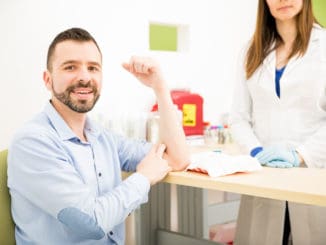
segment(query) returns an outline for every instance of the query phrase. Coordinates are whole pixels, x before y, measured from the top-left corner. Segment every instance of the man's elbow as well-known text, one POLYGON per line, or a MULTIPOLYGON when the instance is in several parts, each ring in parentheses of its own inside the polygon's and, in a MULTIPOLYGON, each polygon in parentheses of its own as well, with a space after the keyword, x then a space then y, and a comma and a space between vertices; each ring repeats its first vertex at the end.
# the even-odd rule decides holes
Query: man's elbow
POLYGON ((176 157, 170 159, 169 164, 172 168, 173 171, 181 171, 185 170, 190 163, 190 158, 189 154, 183 154, 185 155, 180 155, 176 157))
POLYGON ((87 214, 76 208, 72 207, 68 207, 63 209, 58 213, 58 220, 73 232, 77 235, 84 239, 98 240, 102 239, 105 235, 105 233, 103 229, 98 225, 95 219, 87 214))

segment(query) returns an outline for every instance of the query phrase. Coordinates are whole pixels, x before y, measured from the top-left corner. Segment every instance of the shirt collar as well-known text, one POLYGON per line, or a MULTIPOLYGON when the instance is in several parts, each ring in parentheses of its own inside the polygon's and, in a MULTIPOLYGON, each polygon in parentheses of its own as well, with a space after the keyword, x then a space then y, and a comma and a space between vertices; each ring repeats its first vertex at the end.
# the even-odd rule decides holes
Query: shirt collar
POLYGON ((320 37, 321 39, 321 33, 323 32, 323 28, 319 25, 318 24, 314 24, 311 32, 311 41, 315 41, 319 39, 320 37))
MULTIPOLYGON (((76 135, 67 124, 51 103, 51 101, 49 101, 45 107, 44 109, 44 113, 46 114, 50 121, 53 127, 56 131, 61 139, 63 140, 67 140, 78 139, 76 135)), ((87 136, 89 136, 97 138, 100 134, 101 130, 99 126, 92 122, 88 116, 86 119, 85 128, 85 132, 87 136)))

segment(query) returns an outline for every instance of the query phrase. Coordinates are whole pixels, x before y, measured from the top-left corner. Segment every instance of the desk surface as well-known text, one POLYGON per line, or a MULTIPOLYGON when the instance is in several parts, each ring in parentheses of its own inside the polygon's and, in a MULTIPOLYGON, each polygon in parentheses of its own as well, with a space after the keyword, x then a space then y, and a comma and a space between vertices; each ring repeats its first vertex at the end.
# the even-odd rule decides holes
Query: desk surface
POLYGON ((162 181, 169 183, 189 186, 237 193, 263 197, 281 200, 286 200, 300 203, 316 205, 322 206, 326 206, 326 169, 300 168, 283 169, 277 168, 270 168, 264 167, 263 170, 249 173, 238 173, 226 176, 216 178, 212 178, 204 174, 189 172, 172 172, 162 181))
MULTIPOLYGON (((240 173, 214 178, 204 174, 186 171, 176 172, 170 172, 162 182, 168 183, 208 189, 224 191, 268 198, 291 201, 299 203, 316 205, 321 206, 326 206, 326 169, 304 168, 291 168, 287 169, 279 168, 273 168, 263 167, 261 171, 246 173, 240 173)), ((123 178, 127 177, 130 173, 123 172, 123 178)))
MULTIPOLYGON (((263 197, 268 198, 291 201, 299 203, 316 205, 321 206, 326 206, 326 169, 304 168, 290 168, 288 169, 263 167, 261 171, 246 173, 238 173, 226 176, 215 178, 210 177, 205 174, 190 172, 172 172, 167 175, 163 182, 174 184, 224 191, 263 197)), ((220 145, 211 147, 203 146, 198 146, 192 147, 191 152, 198 152, 220 148, 224 152, 231 154, 236 154, 241 153, 241 149, 235 145, 226 146, 220 145)))

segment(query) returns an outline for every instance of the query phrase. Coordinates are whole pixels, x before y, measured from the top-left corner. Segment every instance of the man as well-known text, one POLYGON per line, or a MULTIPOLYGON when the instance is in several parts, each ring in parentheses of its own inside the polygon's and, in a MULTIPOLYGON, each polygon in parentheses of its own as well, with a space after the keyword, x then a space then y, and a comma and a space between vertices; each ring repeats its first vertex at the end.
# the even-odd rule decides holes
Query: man
POLYGON ((102 79, 102 55, 99 47, 94 38, 85 30, 78 28, 72 28, 57 35, 49 47, 47 59, 47 69, 43 75, 45 85, 52 95, 51 99, 43 111, 21 129, 15 136, 9 149, 8 164, 8 183, 12 200, 12 213, 16 226, 16 244, 124 244, 124 220, 133 210, 146 201, 150 186, 163 179, 169 171, 184 169, 189 161, 183 130, 177 119, 167 86, 163 79, 158 66, 152 59, 141 57, 132 57, 129 63, 122 64, 124 68, 144 84, 152 88, 157 96, 161 120, 160 133, 163 144, 152 146, 145 142, 127 140, 110 132, 93 123, 86 115, 94 106, 100 95, 102 79), (127 171, 136 171, 131 176, 121 181, 121 169, 127 171))

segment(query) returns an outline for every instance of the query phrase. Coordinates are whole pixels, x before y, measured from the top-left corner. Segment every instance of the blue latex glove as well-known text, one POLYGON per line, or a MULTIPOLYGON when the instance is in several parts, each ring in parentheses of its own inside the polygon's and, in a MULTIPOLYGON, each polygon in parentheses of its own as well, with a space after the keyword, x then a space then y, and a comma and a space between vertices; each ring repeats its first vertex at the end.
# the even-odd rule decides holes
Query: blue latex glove
POLYGON ((289 168, 296 167, 291 163, 286 162, 284 161, 278 160, 275 160, 271 161, 265 164, 261 164, 268 167, 279 168, 289 168))
POLYGON ((293 149, 287 149, 283 147, 273 146, 269 147, 264 147, 262 151, 261 151, 255 156, 260 163, 267 166, 268 162, 269 163, 271 164, 269 165, 288 166, 286 163, 292 164, 292 167, 298 167, 300 163, 298 153, 293 149), (278 161, 273 164, 272 161, 278 161))
POLYGON ((257 154, 263 150, 263 147, 259 146, 254 148, 253 148, 250 153, 250 156, 255 157, 257 154))

